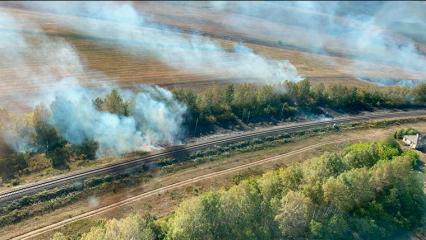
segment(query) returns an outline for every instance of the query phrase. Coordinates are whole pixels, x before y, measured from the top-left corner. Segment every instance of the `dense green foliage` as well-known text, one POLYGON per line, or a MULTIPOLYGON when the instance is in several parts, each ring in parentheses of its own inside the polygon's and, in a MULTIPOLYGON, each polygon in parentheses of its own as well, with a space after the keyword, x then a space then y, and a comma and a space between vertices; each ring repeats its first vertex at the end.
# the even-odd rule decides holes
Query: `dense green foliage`
POLYGON ((16 173, 21 170, 26 168, 28 165, 27 160, 29 157, 28 158, 28 154, 22 153, 10 153, 4 158, 0 159, 0 176, 5 180, 11 179, 11 178, 15 177, 16 173))
POLYGON ((241 125, 241 122, 245 123, 265 121, 272 122, 290 118, 299 115, 324 113, 322 109, 327 108, 338 111, 353 112, 364 110, 371 110, 375 108, 399 108, 424 106, 426 102, 426 88, 421 84, 415 88, 391 87, 361 89, 356 87, 349 87, 342 85, 331 85, 327 87, 323 84, 312 86, 309 80, 304 80, 296 83, 288 82, 281 85, 267 86, 261 86, 253 84, 236 84, 211 86, 199 92, 189 89, 175 89, 174 93, 177 99, 188 106, 188 110, 185 123, 189 135, 196 135, 205 131, 211 131, 215 125, 226 127, 241 125))
MULTIPOLYGON (((135 214, 132 214, 127 217, 120 220, 114 219, 98 226, 92 228, 90 232, 83 234, 80 240, 97 240, 101 239, 122 240, 154 240, 159 234, 159 228, 154 224, 154 220, 151 216, 141 217, 135 214)), ((55 233, 52 239, 57 240, 65 240, 70 239, 60 233, 55 233)))
POLYGON ((419 132, 419 131, 413 128, 404 128, 402 129, 401 129, 395 132, 394 137, 396 139, 401 139, 405 136, 403 135, 415 135, 421 132, 419 132))
POLYGON ((306 164, 268 173, 260 179, 245 181, 227 191, 208 193, 183 203, 169 221, 167 236, 171 239, 302 239, 387 239, 408 232, 421 224, 425 208, 425 201, 421 173, 415 172, 413 168, 417 160, 416 154, 412 152, 403 153, 391 140, 386 143, 364 143, 351 145, 341 154, 330 153, 306 164))
MULTIPOLYGON (((137 219, 129 221, 136 216, 131 216, 122 220, 112 220, 104 226, 95 227, 81 239, 92 239, 87 236, 103 236, 96 239, 112 239, 105 236, 109 233, 116 239, 393 239, 404 236, 423 224, 426 207, 422 174, 416 170, 418 155, 412 151, 402 152, 393 138, 382 142, 374 142, 353 144, 340 153, 327 153, 316 159, 302 164, 268 172, 262 176, 245 180, 227 190, 206 193, 183 202, 170 217, 153 222, 149 218, 145 220, 137 219), (113 229, 108 225, 117 225, 113 229)), ((54 239, 67 239, 64 235, 57 234, 54 239)))
POLYGON ((123 99, 120 95, 116 89, 113 89, 110 94, 109 94, 102 99, 103 98, 96 98, 93 102, 95 106, 98 111, 103 111, 117 114, 123 116, 129 116, 130 109, 129 107, 129 103, 123 100, 123 99))

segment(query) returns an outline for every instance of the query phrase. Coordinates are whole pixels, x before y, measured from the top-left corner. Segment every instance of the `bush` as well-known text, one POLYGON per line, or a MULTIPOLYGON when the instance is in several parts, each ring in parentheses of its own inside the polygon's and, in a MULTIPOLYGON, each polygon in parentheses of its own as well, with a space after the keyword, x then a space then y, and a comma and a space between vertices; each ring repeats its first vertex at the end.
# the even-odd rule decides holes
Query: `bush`
POLYGON ((404 128, 399 130, 395 132, 394 137, 396 139, 402 139, 404 135, 415 135, 421 132, 419 132, 419 131, 415 129, 410 127, 411 128, 404 128))
POLYGON ((58 147, 47 152, 47 156, 50 160, 51 158, 51 163, 54 168, 62 168, 67 166, 67 162, 69 159, 71 155, 71 149, 69 145, 63 145, 65 146, 58 147))
POLYGON ((19 171, 23 170, 24 169, 28 166, 28 160, 30 156, 30 154, 26 153, 11 153, 4 158, 0 159, 0 176, 1 176, 3 180, 9 180, 13 178, 18 176, 19 171))
POLYGON ((96 141, 90 140, 86 140, 80 145, 76 147, 76 154, 80 156, 81 159, 85 159, 92 160, 96 159, 96 153, 98 149, 99 145, 96 141))

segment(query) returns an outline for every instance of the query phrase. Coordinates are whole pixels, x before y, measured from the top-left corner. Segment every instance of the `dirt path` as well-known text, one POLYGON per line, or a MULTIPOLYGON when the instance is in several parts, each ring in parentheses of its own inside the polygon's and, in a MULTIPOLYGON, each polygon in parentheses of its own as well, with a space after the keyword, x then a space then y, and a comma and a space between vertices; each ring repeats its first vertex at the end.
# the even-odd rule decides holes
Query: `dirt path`
MULTIPOLYGON (((149 213, 159 218, 169 215, 183 200, 207 191, 212 191, 232 186, 235 182, 248 176, 261 174, 269 170, 312 159, 327 151, 338 151, 349 143, 364 141, 384 139, 398 129, 405 127, 413 127, 426 133, 426 124, 421 122, 376 129, 355 129, 336 133, 314 136, 298 139, 293 142, 253 152, 241 153, 213 161, 192 165, 192 164, 179 167, 173 171, 155 171, 144 183, 123 188, 110 185, 111 193, 94 193, 87 198, 55 211, 29 219, 15 225, 11 225, 1 229, 3 233, 0 239, 49 239, 56 230, 75 237, 79 233, 87 232, 91 227, 97 224, 99 219, 121 218, 132 212, 143 214, 149 213), (96 202, 94 206, 92 201, 94 198, 96 202)), ((426 154, 421 154, 422 159, 426 158, 426 154)))
POLYGON ((188 185, 207 179, 217 177, 248 168, 275 161, 285 157, 291 156, 327 145, 334 144, 360 139, 362 138, 351 138, 349 139, 337 140, 317 144, 301 148, 297 150, 249 163, 224 170, 196 177, 182 181, 163 187, 131 197, 113 204, 96 209, 73 217, 35 230, 13 238, 11 239, 29 239, 45 233, 59 228, 63 226, 77 221, 95 216, 100 214, 120 207, 148 197, 188 185))

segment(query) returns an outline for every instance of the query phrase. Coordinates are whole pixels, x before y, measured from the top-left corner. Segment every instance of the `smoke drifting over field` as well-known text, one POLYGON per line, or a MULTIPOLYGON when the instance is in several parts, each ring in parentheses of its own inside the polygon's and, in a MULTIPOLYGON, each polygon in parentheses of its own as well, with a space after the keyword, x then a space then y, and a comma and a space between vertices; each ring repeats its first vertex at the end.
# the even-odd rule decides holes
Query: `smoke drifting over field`
POLYGON ((62 14, 87 17, 61 23, 72 29, 89 36, 112 40, 126 50, 133 54, 151 55, 163 62, 177 69, 206 73, 226 74, 229 78, 262 83, 278 83, 286 80, 297 81, 302 79, 295 68, 289 61, 268 59, 255 53, 250 49, 240 44, 235 46, 230 52, 218 44, 208 39, 195 34, 184 34, 175 29, 170 29, 162 25, 155 25, 146 23, 143 16, 129 3, 88 2, 34 3, 27 3, 30 8, 62 14))
MULTIPOLYGON (((418 49, 413 39, 425 43, 426 39, 426 5, 420 3, 394 2, 369 2, 365 3, 351 2, 303 2, 234 2, 230 3, 224 2, 212 2, 210 6, 214 11, 222 12, 227 11, 265 19, 282 25, 283 32, 266 25, 262 30, 269 31, 271 36, 284 44, 332 55, 346 55, 353 59, 358 59, 379 62, 417 71, 426 72, 426 58, 424 52, 418 49)), ((243 25, 236 19, 229 17, 225 27, 232 30, 250 35, 252 31, 257 31, 252 27, 243 25)), ((362 64, 348 66, 357 77, 361 77, 362 64)))
MULTIPOLYGON (((256 33, 267 34, 267 38, 276 43, 333 56, 343 56, 362 61, 347 65, 347 71, 352 73, 356 78, 364 79, 368 70, 368 61, 382 63, 422 73, 426 72, 426 57, 413 40, 426 43, 426 18, 425 14, 426 6, 418 3, 384 2, 370 2, 363 4, 347 2, 209 2, 212 11, 235 13, 226 15, 217 15, 224 18, 222 27, 233 32, 239 32, 249 36, 256 36, 256 33), (243 22, 239 16, 250 16, 269 21, 260 25, 255 21, 243 22)), ((274 60, 266 58, 241 45, 236 45, 232 50, 227 50, 213 41, 195 34, 182 34, 177 30, 162 25, 150 23, 149 18, 144 16, 143 9, 136 10, 131 3, 97 2, 81 2, 57 3, 33 2, 25 4, 34 9, 43 10, 64 15, 87 17, 61 23, 70 28, 89 36, 112 40, 115 44, 119 44, 122 49, 133 54, 144 55, 150 54, 165 63, 175 68, 200 73, 220 73, 232 79, 270 83, 280 82, 284 80, 296 81, 301 79, 295 67, 286 60, 274 60)))
MULTIPOLYGON (((7 88, 8 84, 23 84, 32 89, 36 89, 34 98, 28 96, 16 96, 15 101, 19 101, 33 107, 38 104, 46 106, 49 113, 48 122, 58 130, 59 134, 72 144, 79 144, 88 139, 96 141, 99 145, 97 155, 115 155, 138 150, 150 150, 164 144, 173 144, 180 140, 180 127, 186 107, 177 102, 169 91, 158 87, 143 86, 136 92, 120 90, 125 99, 131 101, 130 109, 132 116, 121 116, 107 112, 98 111, 92 102, 96 97, 105 95, 111 91, 114 86, 101 84, 95 89, 84 87, 76 76, 82 76, 86 70, 78 55, 70 45, 63 41, 51 39, 37 30, 37 26, 30 25, 26 22, 21 22, 4 13, 0 13, 0 23, 17 31, 0 31, 1 54, 0 65, 6 67, 11 64, 18 70, 15 74, 16 79, 12 82, 6 79, 0 79, 1 88, 7 88), (30 36, 23 34, 21 30, 23 25, 32 27, 38 33, 30 36), (42 64, 35 68, 30 59, 40 59, 44 59, 42 64)), ((18 151, 25 151, 32 150, 31 137, 34 131, 21 120, 20 122, 6 122, 2 130, 3 137, 9 145, 18 151)))
MULTIPOLYGON (((49 121, 69 143, 79 144, 88 139, 96 140, 99 144, 98 155, 123 153, 138 150, 147 150, 179 141, 181 125, 185 107, 177 102, 169 91, 156 87, 141 86, 140 92, 120 91, 131 103, 132 116, 122 116, 97 110, 91 100, 100 95, 106 95, 114 87, 84 77, 88 69, 74 48, 63 40, 46 36, 37 24, 16 19, 5 13, 0 12, 0 55, 0 67, 20 70, 9 73, 7 80, 0 76, 0 87, 4 92, 13 85, 19 85, 35 91, 34 97, 15 95, 13 100, 33 107, 39 104, 46 105, 51 114, 49 121), (87 80, 97 84, 97 89, 86 88, 87 80), (35 64, 35 59, 43 61, 35 64)), ((372 3, 358 9, 348 3, 287 2, 283 3, 269 2, 212 2, 211 7, 216 11, 225 11, 267 19, 286 30, 286 26, 301 30, 297 34, 287 31, 278 31, 267 26, 260 30, 241 22, 235 16, 225 20, 225 28, 248 35, 253 31, 266 31, 274 42, 332 55, 345 55, 351 58, 385 63, 422 72, 426 72, 426 58, 411 39, 426 42, 425 34, 404 26, 413 26, 426 30, 424 13, 415 9, 414 5, 402 5, 398 3, 372 3), (400 20, 396 25, 394 19, 400 20)), ((56 19, 60 25, 87 36, 97 39, 100 43, 118 45, 121 49, 137 56, 152 56, 172 67, 198 73, 215 74, 219 73, 229 78, 260 83, 278 83, 285 80, 296 81, 302 79, 293 65, 287 60, 273 60, 260 55, 242 44, 237 44, 231 49, 227 49, 214 41, 196 34, 183 33, 176 29, 149 22, 141 11, 137 11, 131 3, 100 2, 29 2, 22 4, 30 8, 68 16, 56 19)), ((17 151, 30 148, 31 133, 24 125, 5 127, 4 137, 17 151)), ((348 66, 357 77, 380 84, 387 84, 387 80, 367 79, 362 73, 363 65, 353 64, 348 66)))
MULTIPOLYGON (((6 89, 11 85, 21 85, 33 91, 31 95, 14 96, 10 100, 33 107, 39 104, 47 107, 49 114, 49 121, 67 141, 73 144, 79 144, 89 139, 99 143, 98 155, 115 155, 138 150, 149 150, 164 144, 173 144, 180 140, 182 117, 187 108, 177 102, 169 91, 158 87, 142 87, 140 93, 121 91, 126 100, 131 101, 131 116, 120 116, 112 113, 98 111, 91 101, 98 96, 107 94, 114 86, 97 83, 96 79, 83 78, 88 70, 74 48, 63 40, 50 38, 34 23, 22 21, 0 11, 0 22, 6 29, 0 32, 1 53, 3 57, 0 63, 3 67, 14 66, 15 71, 9 79, 1 79, 1 89, 6 89), (88 80, 97 85, 96 89, 86 88, 88 80), (33 61, 41 59, 42 63, 34 64, 33 61), (31 29, 31 35, 24 29, 31 29)), ((296 81, 301 79, 294 66, 285 60, 281 61, 264 58, 243 45, 236 45, 232 52, 227 51, 218 44, 197 35, 185 35, 158 25, 152 28, 144 23, 144 18, 129 4, 89 2, 56 3, 38 2, 24 3, 32 8, 52 11, 56 13, 81 16, 73 21, 61 22, 67 27, 93 37, 112 40, 124 50, 136 54, 153 55, 163 62, 176 68, 209 73, 225 72, 232 78, 255 81, 262 83, 274 83, 286 80, 296 81)), ((31 141, 32 130, 22 121, 18 123, 4 123, 3 137, 16 151, 34 150, 31 141)))
MULTIPOLYGON (((0 32, 0 55, 1 53, 0 66, 2 69, 6 69, 1 76, 0 87, 3 91, 7 91, 17 85, 28 90, 38 89, 42 89, 44 85, 48 85, 64 77, 83 72, 83 66, 78 56, 72 46, 63 41, 59 40, 52 41, 46 36, 42 32, 37 25, 29 22, 24 22, 0 11, 0 25, 3 28, 0 32), (24 28, 31 28, 34 34, 24 34, 24 28)), ((19 96, 15 95, 13 100, 21 102, 29 102, 26 94, 19 96)))

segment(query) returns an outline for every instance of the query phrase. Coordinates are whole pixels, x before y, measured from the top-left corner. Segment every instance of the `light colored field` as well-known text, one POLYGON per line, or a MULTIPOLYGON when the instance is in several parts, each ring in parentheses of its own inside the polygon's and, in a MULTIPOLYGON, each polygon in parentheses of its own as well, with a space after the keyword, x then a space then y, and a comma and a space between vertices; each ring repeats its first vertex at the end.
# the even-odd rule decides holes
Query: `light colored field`
MULTIPOLYGON (((345 39, 341 39, 323 32, 312 31, 301 26, 254 17, 232 12, 232 10, 217 12, 202 3, 197 4, 193 3, 182 4, 167 2, 156 3, 150 2, 137 2, 136 4, 142 12, 159 22, 184 29, 197 30, 211 35, 220 37, 225 39, 230 38, 238 41, 259 43, 260 45, 275 46, 258 51, 274 58, 286 58, 296 65, 302 74, 307 76, 324 75, 322 69, 327 69, 324 65, 318 63, 332 63, 334 66, 329 70, 333 69, 338 75, 347 74, 352 75, 353 71, 348 65, 356 65, 358 71, 363 74, 373 77, 416 79, 425 79, 425 74, 421 72, 411 71, 393 66, 389 66, 368 61, 352 61, 342 56, 357 53, 352 49, 343 48, 345 39), (334 57, 328 58, 321 54, 313 54, 311 48, 313 48, 311 41, 307 41, 307 36, 316 36, 326 39, 327 43, 324 50, 334 57), (300 52, 304 63, 317 63, 315 67, 309 72, 303 69, 303 65, 297 58, 300 52), (297 51, 281 51, 277 50, 277 45, 278 41, 286 42, 284 49, 294 49, 297 51), (238 28, 234 28, 230 27, 232 22, 238 22, 238 28)), ((314 13, 299 9, 288 9, 291 11, 295 11, 301 14, 318 15, 325 15, 320 13, 314 13)), ((353 27, 360 23, 350 21, 340 17, 339 22, 345 22, 348 27, 353 27)), ((417 47, 421 49, 425 48, 424 44, 417 43, 417 47)), ((394 33, 388 33, 397 38, 403 38, 403 36, 394 36, 394 33)), ((258 46, 253 46, 256 51, 258 46)))
MULTIPOLYGON (((359 81, 353 75, 355 66, 362 75, 374 78, 409 79, 425 80, 426 76, 420 72, 405 70, 397 67, 364 61, 353 61, 347 58, 340 56, 339 52, 345 52, 349 49, 341 49, 339 39, 329 36, 331 42, 335 42, 328 50, 335 53, 332 58, 306 50, 303 40, 305 31, 302 27, 283 23, 274 22, 230 12, 218 14, 201 5, 193 4, 189 6, 184 4, 174 4, 166 2, 139 2, 135 4, 144 14, 161 23, 175 26, 185 30, 197 30, 209 35, 212 39, 228 49, 238 42, 243 41, 257 53, 275 59, 288 59, 298 70, 302 75, 316 81, 343 83, 349 85, 369 85, 359 81), (254 30, 248 34, 228 28, 225 23, 231 19, 238 19, 247 27, 254 30), (282 35, 294 37, 287 41, 293 41, 290 46, 278 47, 276 43, 282 35)), ((9 7, 4 7, 1 11, 5 11, 21 19, 36 23, 51 37, 55 38, 64 39, 76 49, 88 69, 81 78, 86 79, 96 78, 107 83, 114 81, 124 86, 142 83, 153 83, 168 86, 180 85, 192 87, 200 87, 212 82, 222 82, 235 80, 223 72, 212 72, 176 69, 165 64, 152 57, 141 54, 132 54, 121 50, 109 39, 94 39, 62 26, 60 22, 69 21, 80 21, 79 17, 57 15, 48 13, 9 7)), ((13 72, 20 71, 12 66, 0 66, 1 79, 0 98, 4 101, 14 97, 18 94, 26 94, 44 85, 24 84, 16 79, 13 72)), ((35 58, 32 64, 36 65, 42 63, 35 58)), ((28 35, 32 31, 31 26, 27 26, 28 35)), ((2 26, 0 31, 10 30, 2 26)))

